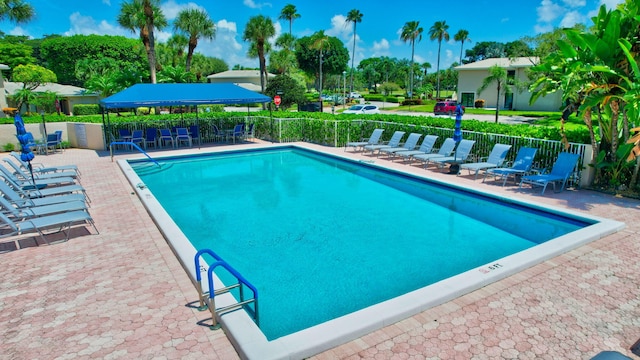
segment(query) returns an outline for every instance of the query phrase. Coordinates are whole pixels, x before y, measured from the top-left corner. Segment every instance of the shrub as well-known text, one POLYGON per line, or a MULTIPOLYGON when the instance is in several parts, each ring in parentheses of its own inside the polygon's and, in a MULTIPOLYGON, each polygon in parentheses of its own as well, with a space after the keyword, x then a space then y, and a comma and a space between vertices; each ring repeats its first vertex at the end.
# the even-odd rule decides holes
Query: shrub
POLYGON ((484 108, 485 106, 485 100, 481 99, 477 99, 479 100, 475 100, 474 105, 475 108, 484 108))
POLYGON ((403 100, 401 104, 404 105, 422 105, 422 99, 415 98, 413 99, 407 99, 403 100))
POLYGON ((14 150, 15 150, 15 144, 11 143, 6 143, 8 144, 3 145, 3 150, 6 152, 10 152, 14 150))
POLYGON ((80 115, 95 115, 100 113, 100 108, 98 104, 77 104, 73 106, 73 114, 77 116, 80 115))

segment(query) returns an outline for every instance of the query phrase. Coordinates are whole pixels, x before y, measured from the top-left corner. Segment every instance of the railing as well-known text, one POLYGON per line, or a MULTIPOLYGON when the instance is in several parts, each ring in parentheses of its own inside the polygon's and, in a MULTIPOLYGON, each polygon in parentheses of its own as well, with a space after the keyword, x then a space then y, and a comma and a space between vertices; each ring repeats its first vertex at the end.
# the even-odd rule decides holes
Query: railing
POLYGON ((197 252, 194 259, 199 298, 200 303, 199 310, 203 311, 208 308, 212 315, 212 329, 218 329, 219 325, 217 319, 219 315, 242 308, 246 310, 252 310, 246 306, 253 303, 253 319, 259 326, 258 299, 258 290, 250 283, 236 270, 210 249, 204 249, 197 252), (237 283, 217 289, 215 289, 213 279, 214 271, 217 267, 221 267, 228 271, 232 276, 236 278, 237 283), (230 292, 237 289, 239 294, 239 301, 227 306, 217 308, 215 302, 215 297, 230 292), (208 291, 204 291, 202 285, 202 277, 201 273, 205 269, 200 266, 201 255, 208 254, 216 260, 209 267, 207 271, 208 291), (253 298, 245 299, 244 292, 245 287, 249 288, 253 294, 253 298))
POLYGON ((154 159, 150 156, 141 148, 135 143, 131 142, 121 141, 114 141, 110 143, 110 154, 112 162, 113 162, 113 146, 116 145, 130 146, 133 148, 135 148, 144 155, 151 161, 159 167, 161 167, 161 165, 154 159))
MULTIPOLYGON (((367 120, 331 120, 300 118, 272 118, 264 116, 236 116, 225 118, 208 118, 160 121, 139 123, 117 123, 112 126, 111 131, 116 135, 119 128, 126 128, 130 130, 149 127, 157 128, 195 125, 199 126, 202 143, 213 143, 216 139, 211 127, 215 124, 219 129, 231 129, 236 123, 255 124, 255 137, 266 140, 281 143, 302 141, 336 147, 344 146, 347 142, 369 137, 375 128, 385 129, 382 140, 388 140, 394 131, 414 132, 440 136, 434 147, 438 148, 446 138, 453 136, 453 129, 391 122, 367 120)), ((488 156, 495 143, 509 144, 516 150, 522 146, 536 147, 538 150, 534 167, 538 169, 550 169, 561 151, 565 151, 580 154, 583 163, 586 157, 590 155, 590 145, 575 143, 569 143, 565 146, 561 141, 476 132, 463 130, 463 138, 476 140, 470 160, 488 156)), ((514 160, 517 151, 510 151, 506 159, 507 163, 514 160)), ((580 176, 576 173, 571 182, 576 183, 580 176)))

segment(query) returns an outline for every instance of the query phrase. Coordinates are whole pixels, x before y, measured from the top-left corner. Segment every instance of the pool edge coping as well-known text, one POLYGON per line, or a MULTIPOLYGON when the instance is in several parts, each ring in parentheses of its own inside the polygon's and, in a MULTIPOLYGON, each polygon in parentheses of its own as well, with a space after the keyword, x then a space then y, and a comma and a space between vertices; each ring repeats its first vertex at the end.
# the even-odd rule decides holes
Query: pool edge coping
MULTIPOLYGON (((349 157, 295 144, 274 144, 251 149, 208 151, 212 153, 284 148, 298 148, 340 158, 347 161, 431 182, 525 206, 591 220, 598 223, 557 238, 534 247, 481 266, 425 287, 298 332, 274 340, 269 342, 245 311, 235 311, 221 316, 220 321, 227 330, 227 335, 241 357, 248 359, 297 359, 311 356, 358 338, 364 335, 456 298, 586 244, 621 230, 625 227, 624 223, 553 206, 510 198, 488 191, 467 188, 440 180, 378 165, 373 162, 355 160, 349 157), (600 230, 594 236, 594 227, 600 230), (495 263, 499 263, 499 267, 491 268, 495 263), (434 297, 431 292, 442 293, 434 297)), ((116 160, 121 169, 168 243, 194 285, 196 292, 195 269, 193 261, 196 251, 179 228, 175 224, 129 165, 129 160, 145 159, 140 157, 116 160)), ((220 306, 235 302, 231 294, 215 299, 220 306)), ((177 157, 194 155, 186 154, 177 157)))

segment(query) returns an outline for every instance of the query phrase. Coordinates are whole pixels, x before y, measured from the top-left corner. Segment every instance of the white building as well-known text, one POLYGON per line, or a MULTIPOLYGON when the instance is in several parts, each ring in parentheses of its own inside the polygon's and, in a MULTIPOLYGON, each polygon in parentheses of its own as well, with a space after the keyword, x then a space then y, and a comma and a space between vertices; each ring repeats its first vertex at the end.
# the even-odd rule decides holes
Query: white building
MULTIPOLYGON (((33 92, 44 92, 49 91, 57 94, 60 104, 60 111, 67 115, 73 115, 73 106, 77 104, 99 104, 99 98, 98 94, 89 91, 83 88, 69 85, 63 85, 55 83, 46 83, 38 86, 33 92)), ((0 98, 0 104, 4 98, 14 94, 18 91, 23 88, 23 83, 15 82, 4 82, 4 90, 0 98)), ((22 112, 27 111, 35 111, 36 108, 26 109, 24 104, 22 109, 19 110, 22 112)))
MULTIPOLYGON (((260 70, 229 70, 207 76, 208 82, 211 83, 232 83, 252 91, 261 92, 260 74, 260 70)), ((267 72, 267 78, 266 80, 274 78, 276 75, 267 72)))
POLYGON ((458 72, 458 88, 457 95, 458 99, 465 107, 473 107, 476 100, 481 99, 485 100, 485 107, 515 110, 550 111, 560 111, 562 106, 561 91, 540 98, 534 103, 530 105, 531 93, 527 90, 519 92, 514 85, 510 85, 512 92, 506 95, 503 90, 498 98, 496 86, 489 85, 482 93, 477 93, 484 79, 489 76, 489 69, 496 65, 506 69, 508 78, 512 78, 519 82, 528 83, 527 70, 540 61, 537 57, 520 57, 515 59, 503 58, 492 58, 459 66, 455 68, 458 72))

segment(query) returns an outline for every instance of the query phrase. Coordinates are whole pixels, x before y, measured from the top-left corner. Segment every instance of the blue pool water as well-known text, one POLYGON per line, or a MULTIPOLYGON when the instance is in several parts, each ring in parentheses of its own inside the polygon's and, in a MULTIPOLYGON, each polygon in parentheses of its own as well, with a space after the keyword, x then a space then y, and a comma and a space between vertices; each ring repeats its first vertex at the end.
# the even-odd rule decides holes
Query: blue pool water
POLYGON ((270 340, 304 329, 431 284, 589 225, 585 222, 497 201, 493 199, 368 166, 300 149, 285 149, 233 153, 164 160, 161 171, 134 162, 132 166, 142 180, 197 249, 209 248, 216 252, 257 287, 260 295, 260 328, 270 340))

